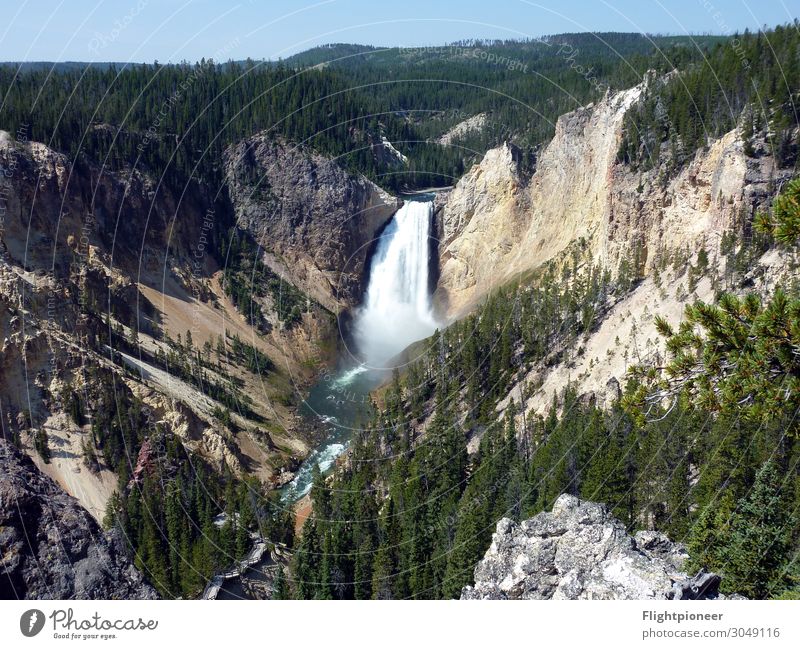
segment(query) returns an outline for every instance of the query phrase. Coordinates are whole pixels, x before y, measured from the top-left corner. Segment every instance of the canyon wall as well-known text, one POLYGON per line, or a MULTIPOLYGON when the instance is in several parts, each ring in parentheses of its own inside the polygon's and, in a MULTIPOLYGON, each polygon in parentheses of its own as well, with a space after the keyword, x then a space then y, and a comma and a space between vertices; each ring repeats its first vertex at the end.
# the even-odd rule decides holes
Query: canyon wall
POLYGON ((559 117, 554 137, 539 155, 533 175, 523 179, 513 148, 507 145, 492 150, 462 178, 446 197, 439 197, 442 240, 440 250, 441 275, 435 298, 440 315, 449 321, 465 313, 494 288, 561 255, 576 245, 588 258, 615 272, 622 258, 632 260, 634 249, 646 275, 659 254, 686 247, 693 253, 703 242, 710 252, 718 248, 723 231, 738 226, 772 195, 776 182, 786 178, 763 148, 752 157, 747 157, 736 130, 708 143, 677 175, 667 176, 661 160, 644 173, 617 162, 625 115, 642 96, 651 78, 634 88, 605 96, 603 100, 559 117))
POLYGON ((265 261, 275 272, 289 281, 333 313, 359 303, 363 288, 364 264, 375 237, 402 203, 362 176, 348 173, 334 161, 298 145, 260 134, 239 143, 227 151, 225 160, 227 181, 238 225, 252 234, 265 251, 265 261))

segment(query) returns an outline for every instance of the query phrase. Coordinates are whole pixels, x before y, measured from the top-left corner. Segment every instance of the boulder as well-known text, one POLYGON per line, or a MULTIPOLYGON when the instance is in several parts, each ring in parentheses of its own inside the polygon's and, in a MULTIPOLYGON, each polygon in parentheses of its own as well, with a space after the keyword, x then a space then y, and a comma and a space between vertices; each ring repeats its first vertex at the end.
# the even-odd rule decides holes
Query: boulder
POLYGON ((561 495, 550 512, 543 512, 519 524, 505 517, 498 524, 489 549, 475 570, 475 585, 463 588, 461 599, 717 599, 720 580, 717 575, 702 572, 692 578, 682 570, 688 556, 683 545, 673 542, 659 532, 640 532, 633 536, 628 534, 623 523, 614 517, 605 505, 581 500, 571 495, 561 495))

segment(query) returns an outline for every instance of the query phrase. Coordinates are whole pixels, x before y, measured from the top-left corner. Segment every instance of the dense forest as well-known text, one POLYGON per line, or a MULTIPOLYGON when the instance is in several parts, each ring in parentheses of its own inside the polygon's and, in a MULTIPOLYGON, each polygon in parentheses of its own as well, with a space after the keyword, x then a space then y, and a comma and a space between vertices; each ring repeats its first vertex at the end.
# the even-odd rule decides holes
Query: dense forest
POLYGON ((99 470, 99 459, 117 475, 117 488, 108 504, 104 525, 109 528, 117 527, 132 548, 136 564, 162 594, 173 596, 196 595, 214 572, 229 561, 229 557, 241 555, 250 547, 246 527, 230 523, 220 527, 214 525, 220 503, 226 502, 242 510, 241 520, 253 523, 247 516, 247 501, 232 490, 234 482, 228 478, 229 490, 222 489, 226 480, 187 452, 179 438, 149 420, 141 401, 111 372, 98 368, 88 368, 88 388, 79 392, 71 390, 65 396, 72 418, 80 426, 89 415, 91 420, 91 436, 82 444, 88 470, 99 470))
POLYGON ((601 98, 605 92, 631 87, 639 82, 648 69, 664 72, 685 67, 702 59, 703 54, 726 39, 722 37, 677 38, 620 33, 583 34, 567 34, 527 40, 492 41, 470 40, 442 46, 411 48, 372 48, 348 45, 335 45, 314 49, 292 57, 287 63, 311 67, 323 65, 337 70, 356 87, 366 87, 390 110, 401 111, 414 125, 417 132, 427 138, 435 138, 470 116, 484 113, 488 118, 481 131, 461 137, 453 146, 463 149, 463 156, 480 153, 507 140, 512 140, 525 151, 533 150, 552 136, 558 116, 601 98))
MULTIPOLYGON (((503 290, 491 297, 482 310, 433 337, 427 354, 402 377, 396 375, 373 425, 356 437, 346 465, 327 481, 318 473, 313 490, 313 513, 304 526, 294 559, 295 595, 307 598, 456 598, 488 546, 496 522, 504 515, 518 520, 550 508, 559 494, 568 493, 607 504, 630 529, 658 529, 688 544, 693 568, 705 567, 724 575, 722 590, 753 598, 798 597, 800 570, 794 551, 800 534, 800 449, 797 444, 800 404, 800 285, 785 286, 764 300, 752 293, 740 299, 720 288, 717 305, 694 303, 678 332, 659 319, 669 357, 634 364, 618 399, 608 410, 580 398, 569 385, 544 416, 518 417, 512 400, 499 421, 495 410, 520 370, 579 343, 582 333, 592 329, 608 303, 638 279, 626 268, 612 278, 596 268, 578 275, 566 267, 559 283, 549 269, 539 280, 503 290), (468 457, 466 443, 479 434, 478 452, 468 457)), ((795 180, 761 220, 765 238, 792 230, 800 219, 799 185, 795 180)), ((698 267, 678 258, 663 262, 682 264, 684 273, 697 272, 698 267)), ((796 246, 797 234, 781 237, 782 245, 796 246)))
POLYGON ((263 130, 309 146, 393 190, 452 184, 483 151, 511 138, 530 151, 550 137, 558 115, 601 97, 607 89, 628 87, 638 82, 648 68, 664 71, 701 59, 705 50, 724 38, 704 37, 693 40, 622 34, 572 34, 531 41, 457 43, 439 48, 373 50, 354 46, 322 48, 280 63, 249 61, 221 63, 206 59, 196 64, 59 67, 0 65, 3 128, 13 133, 24 124, 30 140, 41 141, 73 157, 84 156, 113 170, 135 168, 145 170, 169 184, 179 187, 193 179, 207 185, 211 194, 222 191, 221 153, 227 146, 263 130), (453 125, 483 111, 492 115, 484 131, 448 147, 432 141, 453 125), (384 137, 408 157, 408 164, 399 169, 396 160, 378 154, 384 137))
POLYGON ((645 103, 629 115, 620 158, 636 166, 651 167, 664 150, 678 167, 710 139, 740 124, 746 132, 756 132, 767 122, 775 126, 771 141, 781 157, 789 154, 798 66, 780 64, 798 58, 798 30, 790 24, 764 33, 717 37, 650 37, 634 34, 566 34, 525 41, 472 41, 427 48, 377 48, 337 45, 314 49, 281 62, 248 61, 221 63, 206 59, 196 64, 59 67, 0 65, 3 127, 12 133, 25 124, 30 139, 44 142, 73 157, 83 156, 114 170, 139 168, 178 188, 193 180, 204 184, 211 195, 224 193, 220 154, 228 145, 264 130, 336 158, 345 168, 363 173, 390 190, 449 185, 489 148, 509 139, 519 145, 531 165, 538 147, 552 136, 557 116, 602 97, 606 92, 634 86, 649 69, 659 74, 682 71, 665 82, 650 85, 645 103), (454 126, 475 115, 484 115, 483 126, 441 146, 436 140, 454 126), (383 137, 408 158, 404 165, 382 149, 383 137))
POLYGON ((653 81, 647 88, 644 101, 626 115, 625 136, 619 151, 619 159, 645 171, 666 159, 668 172, 673 172, 693 157, 696 150, 705 146, 712 140, 740 126, 748 152, 752 155, 753 135, 767 129, 769 138, 768 145, 780 166, 793 166, 796 153, 796 127, 798 120, 797 108, 800 89, 800 35, 796 24, 777 28, 767 33, 746 33, 710 50, 705 58, 664 82, 653 81))

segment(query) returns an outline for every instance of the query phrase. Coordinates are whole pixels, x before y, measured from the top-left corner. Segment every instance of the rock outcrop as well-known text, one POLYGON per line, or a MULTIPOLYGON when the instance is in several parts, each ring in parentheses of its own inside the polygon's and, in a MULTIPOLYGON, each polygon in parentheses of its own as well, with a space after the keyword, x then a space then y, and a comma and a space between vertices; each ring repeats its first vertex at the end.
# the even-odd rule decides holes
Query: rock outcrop
POLYGON ((440 144, 446 146, 450 146, 474 132, 482 130, 486 125, 488 118, 487 113, 479 113, 460 122, 455 125, 435 141, 440 144))
POLYGON ((125 553, 122 540, 115 535, 106 535, 89 513, 34 466, 33 462, 4 440, 0 440, 0 556, 3 560, 0 575, 0 599, 153 599, 157 597, 155 590, 146 582, 125 553))
POLYGON ((640 100, 649 83, 657 83, 652 77, 632 89, 608 94, 602 100, 559 117, 554 136, 538 157, 533 175, 522 178, 519 163, 508 144, 487 152, 482 161, 460 179, 441 206, 440 282, 434 299, 441 315, 451 320, 464 314, 494 288, 577 247, 583 258, 614 271, 635 249, 644 272, 649 273, 659 255, 688 247, 693 253, 703 241, 713 256, 725 230, 741 228, 743 215, 748 217, 772 195, 775 186, 792 171, 777 169, 766 146, 747 157, 738 131, 731 131, 699 151, 677 174, 669 172, 665 160, 657 161, 649 171, 637 171, 617 161, 626 113, 640 100))
POLYGON ((509 519, 502 519, 498 524, 489 549, 475 570, 475 585, 463 588, 461 599, 690 599, 722 597, 717 591, 720 581, 718 576, 706 572, 692 577, 683 572, 683 565, 688 556, 684 547, 655 532, 640 532, 631 537, 618 519, 614 518, 605 505, 580 500, 574 496, 561 495, 550 512, 544 512, 518 524, 509 519))
POLYGON ((334 161, 297 145, 258 134, 230 148, 226 154, 226 177, 238 224, 254 236, 266 253, 265 262, 276 272, 334 313, 357 303, 360 298, 365 262, 371 245, 382 228, 402 203, 362 176, 349 174, 334 161))

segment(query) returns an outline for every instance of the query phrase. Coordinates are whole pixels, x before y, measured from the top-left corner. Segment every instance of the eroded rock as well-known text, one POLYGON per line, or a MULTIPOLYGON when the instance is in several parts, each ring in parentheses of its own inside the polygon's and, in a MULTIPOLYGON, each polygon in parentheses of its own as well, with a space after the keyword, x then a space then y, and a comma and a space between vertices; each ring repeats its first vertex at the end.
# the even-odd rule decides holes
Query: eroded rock
POLYGON ((260 133, 229 148, 225 157, 227 181, 238 224, 251 233, 264 248, 266 264, 332 312, 355 304, 360 297, 365 263, 370 247, 382 228, 402 203, 362 176, 348 173, 334 161, 298 145, 260 133))
POLYGON ((702 599, 722 597, 718 594, 719 577, 703 572, 692 578, 682 570, 688 556, 683 545, 673 542, 659 532, 640 532, 632 537, 605 505, 581 500, 566 494, 559 497, 551 512, 544 512, 520 523, 505 518, 499 522, 490 547, 475 570, 475 585, 463 588, 461 599, 702 599))
POLYGON ((0 599, 154 599, 158 596, 126 555, 122 539, 115 534, 107 535, 88 512, 57 486, 55 482, 38 470, 30 459, 4 440, 0 439, 0 553, 3 569, 0 573, 0 599))

